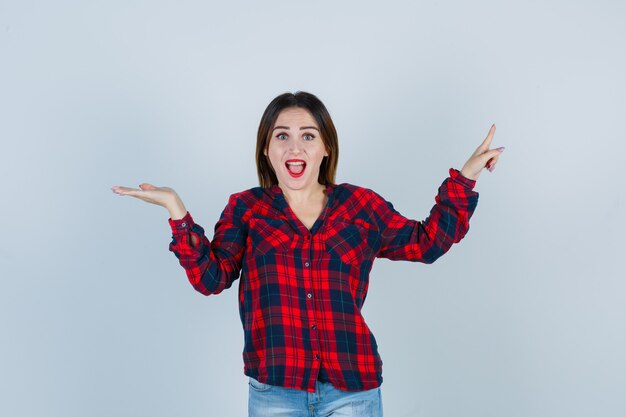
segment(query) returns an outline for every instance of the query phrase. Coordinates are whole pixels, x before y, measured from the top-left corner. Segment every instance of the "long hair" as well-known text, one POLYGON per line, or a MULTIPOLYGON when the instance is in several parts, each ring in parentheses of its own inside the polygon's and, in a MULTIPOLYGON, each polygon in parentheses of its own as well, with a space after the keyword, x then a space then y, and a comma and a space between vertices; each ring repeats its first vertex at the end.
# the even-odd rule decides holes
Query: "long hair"
POLYGON ((338 140, 335 127, 329 113, 323 103, 314 95, 306 92, 299 91, 294 94, 290 93, 281 94, 272 100, 264 111, 258 128, 256 150, 256 160, 257 172, 260 186, 266 188, 278 184, 278 180, 265 153, 269 147, 272 131, 279 115, 284 110, 290 108, 302 108, 308 111, 317 123, 320 129, 320 135, 328 154, 322 161, 319 172, 318 183, 325 185, 334 184, 338 158, 338 140))

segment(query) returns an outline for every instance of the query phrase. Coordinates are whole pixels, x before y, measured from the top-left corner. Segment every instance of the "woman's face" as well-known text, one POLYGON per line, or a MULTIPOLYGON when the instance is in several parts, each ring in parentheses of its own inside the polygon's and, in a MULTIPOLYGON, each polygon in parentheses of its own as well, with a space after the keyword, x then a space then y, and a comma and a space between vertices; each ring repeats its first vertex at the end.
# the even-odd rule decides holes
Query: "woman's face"
POLYGON ((277 177, 279 185, 282 189, 286 187, 292 190, 301 190, 310 188, 318 185, 319 170, 324 157, 328 155, 317 124, 310 113, 304 109, 295 107, 285 109, 280 113, 273 128, 266 153, 277 177))

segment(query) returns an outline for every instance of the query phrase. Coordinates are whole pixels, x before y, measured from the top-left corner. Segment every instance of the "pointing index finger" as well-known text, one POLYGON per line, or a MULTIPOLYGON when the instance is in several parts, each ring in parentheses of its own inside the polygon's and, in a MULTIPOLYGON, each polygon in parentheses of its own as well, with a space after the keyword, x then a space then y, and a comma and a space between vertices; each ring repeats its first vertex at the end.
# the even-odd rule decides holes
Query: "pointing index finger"
POLYGON ((492 125, 486 137, 480 147, 483 151, 484 151, 488 150, 491 144, 496 128, 495 124, 492 124, 492 125))

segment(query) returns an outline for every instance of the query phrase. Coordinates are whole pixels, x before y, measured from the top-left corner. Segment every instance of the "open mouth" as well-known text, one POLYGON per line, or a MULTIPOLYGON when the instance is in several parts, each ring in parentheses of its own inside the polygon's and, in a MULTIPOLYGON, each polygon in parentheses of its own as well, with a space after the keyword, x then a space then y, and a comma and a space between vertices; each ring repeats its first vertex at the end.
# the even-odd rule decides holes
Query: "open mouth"
POLYGON ((290 175, 294 178, 298 178, 302 176, 305 170, 306 166, 306 165, 305 161, 296 159, 293 159, 286 161, 285 165, 290 175))

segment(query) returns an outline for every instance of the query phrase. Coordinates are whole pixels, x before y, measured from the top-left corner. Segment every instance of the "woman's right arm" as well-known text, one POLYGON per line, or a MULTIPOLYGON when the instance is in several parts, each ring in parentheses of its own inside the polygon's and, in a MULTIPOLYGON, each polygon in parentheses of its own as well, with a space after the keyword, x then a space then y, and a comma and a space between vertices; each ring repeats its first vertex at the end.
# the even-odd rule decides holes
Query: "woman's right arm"
POLYGON ((213 240, 209 242, 204 230, 200 225, 195 223, 189 211, 181 218, 177 220, 173 218, 168 219, 172 232, 172 239, 168 249, 173 252, 184 269, 192 286, 203 295, 217 294, 230 287, 240 274, 245 247, 247 234, 246 228, 242 221, 235 196, 231 196, 216 225, 213 240))
POLYGON ((119 186, 112 187, 113 192, 122 195, 129 195, 150 203, 165 207, 171 215, 168 221, 172 229, 172 239, 169 248, 178 258, 185 271, 192 286, 201 293, 207 295, 220 293, 223 289, 231 287, 233 281, 239 277, 247 234, 247 230, 241 218, 243 211, 238 208, 236 198, 232 195, 216 226, 213 241, 209 242, 202 227, 196 224, 176 192, 168 187, 158 187, 144 183, 137 189, 119 186))

